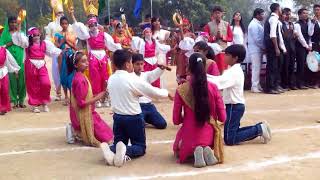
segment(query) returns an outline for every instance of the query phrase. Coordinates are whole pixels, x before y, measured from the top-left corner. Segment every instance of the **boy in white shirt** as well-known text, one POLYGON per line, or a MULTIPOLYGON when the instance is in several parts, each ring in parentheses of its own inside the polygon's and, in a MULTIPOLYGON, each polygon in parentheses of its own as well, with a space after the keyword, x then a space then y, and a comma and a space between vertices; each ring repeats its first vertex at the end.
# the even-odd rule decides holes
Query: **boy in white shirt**
POLYGON ((114 144, 110 147, 105 143, 100 144, 105 160, 108 165, 114 165, 120 168, 129 159, 145 155, 146 145, 146 140, 143 116, 139 102, 139 97, 145 96, 151 98, 163 98, 167 97, 171 98, 167 90, 155 88, 148 83, 142 80, 138 77, 131 74, 133 72, 132 57, 130 53, 126 50, 116 50, 113 56, 113 62, 117 70, 115 72, 109 79, 107 88, 110 96, 111 106, 114 113, 113 117, 114 121, 113 127, 114 137, 114 144), (129 139, 131 144, 130 146, 128 145, 129 139))
POLYGON ((243 90, 244 88, 244 74, 240 64, 242 63, 246 56, 246 51, 244 46, 240 45, 232 45, 225 49, 225 63, 231 67, 220 76, 215 76, 207 75, 209 81, 215 83, 219 89, 223 89, 223 96, 224 102, 226 106, 227 118, 224 128, 224 140, 226 145, 236 145, 242 142, 254 139, 260 136, 263 138, 263 143, 268 143, 271 139, 271 131, 268 124, 264 122, 259 123, 253 126, 245 127, 240 128, 240 121, 244 113, 245 109, 245 102, 243 90))
MULTIPOLYGON (((152 100, 144 96, 139 98, 140 105, 141 107, 145 122, 154 126, 155 128, 160 129, 164 129, 167 127, 167 123, 165 119, 163 117, 158 111, 155 106, 152 102, 152 100)), ((134 71, 133 75, 137 76, 138 77, 144 81, 150 84, 151 84, 155 81, 160 78, 160 77, 164 72, 165 66, 161 65, 153 71, 143 72, 141 71, 144 71, 144 59, 142 54, 133 54, 132 59, 133 67, 134 71)))

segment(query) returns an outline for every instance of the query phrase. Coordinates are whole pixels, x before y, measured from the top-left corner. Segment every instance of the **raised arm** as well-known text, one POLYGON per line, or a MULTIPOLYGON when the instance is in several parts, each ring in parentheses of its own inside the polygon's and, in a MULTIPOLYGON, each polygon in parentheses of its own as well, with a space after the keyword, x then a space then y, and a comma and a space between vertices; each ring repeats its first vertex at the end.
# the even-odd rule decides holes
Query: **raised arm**
POLYGON ((12 40, 13 44, 14 44, 23 48, 27 48, 29 46, 29 42, 28 38, 24 33, 17 31, 18 32, 14 32, 12 35, 12 40))
POLYGON ((90 38, 89 31, 88 29, 83 23, 79 22, 74 22, 74 24, 72 24, 72 28, 78 38, 82 40, 86 40, 90 38))
POLYGON ((62 50, 56 47, 51 41, 45 40, 44 39, 44 43, 46 44, 46 55, 47 55, 51 57, 56 56, 56 57, 60 55, 62 51, 62 50))
POLYGON ((113 52, 115 52, 117 50, 122 49, 121 44, 117 43, 115 43, 113 38, 107 33, 104 33, 105 40, 103 41, 105 41, 105 45, 108 49, 109 50, 113 52))
POLYGON ((155 81, 160 78, 160 77, 164 72, 165 71, 159 68, 157 68, 151 71, 145 72, 145 76, 147 77, 147 80, 149 83, 153 83, 155 81))

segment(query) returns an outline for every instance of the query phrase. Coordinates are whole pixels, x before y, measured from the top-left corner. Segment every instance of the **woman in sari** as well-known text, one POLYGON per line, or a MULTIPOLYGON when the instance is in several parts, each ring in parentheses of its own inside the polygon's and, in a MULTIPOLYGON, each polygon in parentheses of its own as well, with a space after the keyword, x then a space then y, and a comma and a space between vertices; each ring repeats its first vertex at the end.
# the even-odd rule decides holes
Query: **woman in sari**
POLYGON ((111 144, 113 138, 113 134, 112 130, 104 121, 95 110, 95 103, 102 99, 106 97, 106 91, 101 92, 95 96, 93 96, 91 85, 89 80, 84 74, 85 70, 88 68, 89 64, 87 57, 83 52, 78 52, 68 57, 68 60, 73 62, 76 71, 72 82, 71 95, 70 114, 71 124, 68 124, 66 128, 67 142, 71 144, 74 143, 75 139, 74 136, 78 137, 87 145, 96 147, 100 147, 100 142, 105 142, 111 144))
POLYGON ((215 84, 207 82, 206 71, 205 69, 206 65, 206 57, 199 53, 195 53, 189 57, 188 72, 190 78, 184 83, 179 86, 176 92, 173 111, 173 123, 176 125, 182 125, 178 132, 173 147, 174 154, 179 158, 178 162, 182 163, 186 162, 188 157, 194 155, 194 167, 203 167, 223 162, 223 143, 221 135, 221 130, 218 121, 223 123, 226 118, 226 113, 222 99, 218 89, 215 84), (210 150, 213 149, 214 153, 210 150))
POLYGON ((71 88, 72 78, 73 80, 74 72, 71 70, 70 65, 72 68, 72 62, 67 62, 67 57, 73 53, 73 50, 76 50, 76 37, 68 29, 69 23, 69 22, 66 16, 60 18, 60 26, 62 27, 62 31, 60 33, 56 33, 55 36, 55 45, 59 48, 63 50, 63 52, 61 56, 60 56, 58 60, 60 75, 60 82, 62 86, 64 91, 65 99, 64 105, 68 105, 69 103, 69 99, 68 92, 71 88))

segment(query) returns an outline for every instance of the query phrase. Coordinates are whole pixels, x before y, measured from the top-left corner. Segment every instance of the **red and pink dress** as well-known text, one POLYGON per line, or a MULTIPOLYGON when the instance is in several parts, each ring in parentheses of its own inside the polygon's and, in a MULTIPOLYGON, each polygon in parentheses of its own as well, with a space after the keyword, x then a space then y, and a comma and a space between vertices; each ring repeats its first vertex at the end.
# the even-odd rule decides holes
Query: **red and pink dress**
POLYGON ((39 43, 35 43, 26 49, 25 72, 26 88, 28 96, 28 104, 32 106, 37 106, 49 104, 51 100, 50 95, 51 85, 48 72, 46 65, 45 58, 46 55, 51 56, 60 56, 61 50, 57 48, 49 41, 44 40, 39 43))
POLYGON ((76 72, 73 79, 72 84, 71 93, 72 95, 70 107, 70 117, 72 125, 72 126, 76 132, 80 133, 81 131, 81 122, 80 118, 84 118, 86 119, 83 121, 88 121, 88 117, 92 119, 93 131, 94 137, 100 142, 107 142, 109 143, 113 138, 113 133, 112 129, 108 126, 95 110, 95 105, 93 104, 87 104, 88 97, 92 98, 92 92, 90 83, 87 79, 82 73, 78 72, 76 72), (90 108, 89 110, 91 114, 85 116, 87 114, 83 113, 81 113, 85 115, 82 117, 81 116, 80 112, 86 109, 85 108, 90 108))
MULTIPOLYGON (((177 133, 175 141, 173 145, 173 151, 179 158, 178 162, 182 163, 186 162, 187 158, 193 155, 194 149, 198 146, 212 146, 214 142, 214 138, 215 132, 213 126, 207 122, 201 127, 198 126, 195 118, 195 114, 193 108, 191 107, 193 103, 193 97, 189 98, 191 89, 190 82, 189 80, 188 82, 183 84, 178 87, 175 97, 174 101, 173 116, 173 123, 176 125, 182 125, 177 133)), ((216 85, 208 82, 209 101, 210 109, 210 114, 213 119, 223 122, 226 120, 226 113, 223 101, 219 91, 216 85)))
POLYGON ((8 50, 5 49, 7 48, 1 47, 0 48, 0 112, 7 112, 11 111, 10 101, 9 92, 9 81, 8 72, 18 72, 20 69, 14 58, 8 50))

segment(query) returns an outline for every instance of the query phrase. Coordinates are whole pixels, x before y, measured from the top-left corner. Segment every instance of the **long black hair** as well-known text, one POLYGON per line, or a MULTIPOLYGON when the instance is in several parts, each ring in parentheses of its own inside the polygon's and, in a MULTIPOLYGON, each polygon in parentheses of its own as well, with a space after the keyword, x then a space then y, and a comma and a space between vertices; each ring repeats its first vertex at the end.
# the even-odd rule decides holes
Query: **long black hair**
POLYGON ((160 21, 160 18, 158 17, 152 17, 151 22, 151 29, 153 34, 155 30, 155 26, 152 24, 158 20, 160 21))
POLYGON ((206 57, 199 53, 195 53, 190 56, 189 61, 188 69, 191 74, 191 85, 193 94, 194 102, 194 112, 196 120, 198 124, 198 125, 202 127, 205 123, 209 121, 210 117, 210 108, 209 104, 208 87, 206 71, 205 67, 206 65, 206 57))
POLYGON ((239 23, 242 30, 243 34, 246 34, 246 30, 244 24, 243 23, 243 19, 240 12, 238 11, 234 13, 232 17, 232 23, 231 21, 232 31, 233 31, 235 27, 235 22, 234 18, 237 13, 239 13, 241 17, 240 22, 239 23))
POLYGON ((215 58, 215 54, 213 49, 204 41, 201 41, 197 42, 194 46, 203 51, 207 51, 206 58, 209 59, 214 60, 215 58))
POLYGON ((79 61, 85 54, 81 51, 75 51, 77 52, 73 53, 66 57, 67 71, 68 76, 70 74, 74 71, 78 69, 75 66, 79 61))

